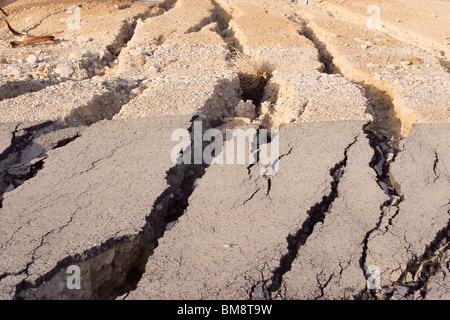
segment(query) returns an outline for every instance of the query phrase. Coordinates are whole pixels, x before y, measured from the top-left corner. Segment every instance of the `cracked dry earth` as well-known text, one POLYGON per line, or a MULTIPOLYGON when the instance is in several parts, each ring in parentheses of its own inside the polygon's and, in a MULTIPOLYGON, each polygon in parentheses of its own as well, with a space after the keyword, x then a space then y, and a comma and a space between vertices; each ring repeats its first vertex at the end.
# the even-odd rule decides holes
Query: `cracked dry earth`
MULTIPOLYGON (((135 1, 8 1, 0 1, 15 29, 35 35, 55 35, 55 42, 10 48, 13 37, 4 26, 0 31, 0 298, 9 299, 450 299, 449 256, 450 172, 449 77, 441 30, 450 30, 439 22, 425 30, 395 27, 395 8, 409 24, 412 18, 401 6, 422 5, 419 1, 389 1, 389 16, 380 30, 365 27, 366 6, 378 3, 383 12, 385 1, 322 1, 300 5, 285 1, 243 0, 165 0, 157 4, 135 1), (265 164, 174 164, 169 155, 184 152, 170 138, 175 129, 195 129, 195 120, 202 121, 202 128, 279 129, 279 169, 275 175, 263 175, 265 164), (242 78, 232 59, 235 53, 263 60, 270 71, 262 89, 254 93, 256 106, 247 100, 242 78), (67 288, 68 267, 74 265, 81 269, 81 290, 67 288), (68 18, 80 13, 80 28, 69 28, 68 18), (438 45, 422 34, 428 30, 440 30, 433 35, 438 45)), ((450 3, 436 0, 440 15, 449 17, 450 3)), ((274 139, 253 152, 258 153, 276 143, 274 139)))

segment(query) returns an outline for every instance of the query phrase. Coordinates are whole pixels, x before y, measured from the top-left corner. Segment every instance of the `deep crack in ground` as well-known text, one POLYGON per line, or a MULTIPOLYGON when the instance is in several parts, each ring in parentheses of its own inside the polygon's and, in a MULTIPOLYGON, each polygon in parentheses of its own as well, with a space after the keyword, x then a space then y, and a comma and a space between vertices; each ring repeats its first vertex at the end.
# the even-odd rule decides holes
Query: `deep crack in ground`
POLYGON ((308 238, 313 232, 315 226, 319 223, 323 223, 326 217, 331 211, 333 202, 335 201, 338 196, 338 187, 341 179, 345 173, 348 157, 348 151, 357 141, 358 137, 355 137, 354 141, 345 148, 344 153, 344 158, 332 168, 331 168, 329 172, 332 179, 330 186, 331 190, 329 194, 323 197, 321 201, 312 206, 307 212, 308 217, 304 222, 301 228, 297 231, 295 235, 290 234, 287 238, 288 248, 287 246, 288 252, 280 259, 280 263, 278 268, 272 272, 271 284, 268 288, 268 291, 273 294, 281 287, 284 274, 291 270, 292 263, 298 258, 302 246, 306 243, 308 238))

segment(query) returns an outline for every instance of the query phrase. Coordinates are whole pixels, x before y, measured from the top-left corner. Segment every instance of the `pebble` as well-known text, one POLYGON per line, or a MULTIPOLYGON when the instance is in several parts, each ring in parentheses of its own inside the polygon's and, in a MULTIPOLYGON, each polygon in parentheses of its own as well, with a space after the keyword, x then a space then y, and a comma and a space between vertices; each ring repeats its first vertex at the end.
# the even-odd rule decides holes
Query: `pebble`
POLYGON ((133 89, 132 89, 130 93, 133 95, 138 95, 142 93, 142 89, 138 87, 133 89))
POLYGON ((112 55, 109 51, 105 50, 103 50, 99 52, 99 58, 100 60, 109 59, 113 56, 112 55))
POLYGON ((48 55, 41 57, 40 61, 47 62, 51 61, 53 58, 53 56, 51 55, 48 55))
POLYGON ((400 67, 399 66, 394 64, 390 64, 389 66, 388 64, 386 68, 389 70, 396 70, 400 67))
POLYGON ((4 191, 4 193, 6 193, 11 191, 15 189, 14 185, 12 184, 10 184, 4 191))
POLYGON ((61 66, 58 66, 54 71, 55 73, 60 75, 61 77, 66 78, 70 77, 73 75, 74 71, 72 67, 65 65, 61 66))
POLYGON ((31 54, 27 57, 26 62, 30 64, 34 64, 38 62, 39 60, 39 59, 35 54, 31 54))
POLYGON ((382 75, 378 73, 375 73, 373 77, 374 80, 382 80, 382 75))
POLYGON ((188 170, 186 174, 186 177, 190 177, 195 175, 195 172, 192 170, 188 170))
POLYGON ((13 68, 12 70, 11 68, 10 74, 14 76, 12 77, 19 78, 21 74, 21 73, 19 69, 13 68))
POLYGON ((377 65, 371 62, 370 61, 367 65, 368 68, 375 68, 377 65))
POLYGON ((400 62, 402 64, 400 65, 408 66, 406 65, 411 65, 412 64, 411 61, 405 60, 400 62))
POLYGON ((151 66, 150 68, 149 66, 148 72, 151 74, 156 74, 160 71, 159 70, 156 66, 151 66))
POLYGON ((363 44, 365 44, 367 40, 363 38, 354 38, 353 40, 356 42, 363 44))
POLYGON ((126 80, 127 85, 130 86, 136 86, 138 83, 138 81, 134 79, 130 79, 126 80))
POLYGON ((86 49, 82 51, 81 56, 82 58, 86 58, 84 57, 88 58, 92 57, 92 52, 90 50, 86 49))
POLYGON ((83 43, 88 42, 93 40, 92 38, 87 36, 82 35, 78 37, 76 41, 80 44, 83 43))

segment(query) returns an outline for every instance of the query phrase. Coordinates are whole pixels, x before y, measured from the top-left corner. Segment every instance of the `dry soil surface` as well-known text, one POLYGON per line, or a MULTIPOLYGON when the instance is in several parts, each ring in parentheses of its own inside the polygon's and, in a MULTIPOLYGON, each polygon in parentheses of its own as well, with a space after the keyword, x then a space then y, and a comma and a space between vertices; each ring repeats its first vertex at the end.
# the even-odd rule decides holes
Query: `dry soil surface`
POLYGON ((450 175, 450 110, 449 105, 450 1, 357 0, 353 1, 183 0, 141 1, 3 0, 0 42, 0 299, 381 299, 449 299, 450 175), (30 41, 33 37, 54 36, 54 40, 14 45, 10 42, 30 41), (72 287, 72 271, 78 269, 81 289, 72 287))

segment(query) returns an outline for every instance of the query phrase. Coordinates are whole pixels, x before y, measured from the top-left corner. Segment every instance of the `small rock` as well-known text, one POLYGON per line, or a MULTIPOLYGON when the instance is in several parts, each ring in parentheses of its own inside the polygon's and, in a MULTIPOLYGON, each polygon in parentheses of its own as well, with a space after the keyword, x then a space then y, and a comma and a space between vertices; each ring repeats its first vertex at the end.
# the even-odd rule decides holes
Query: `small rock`
POLYGON ((2 57, 0 60, 0 64, 8 64, 8 60, 6 58, 2 57))
POLYGON ((395 22, 402 22, 402 20, 400 19, 396 19, 395 22))
POLYGON ((172 193, 169 194, 165 196, 166 199, 170 199, 174 198, 174 194, 172 193))
POLYGON ((256 111, 255 113, 256 108, 252 102, 251 100, 245 101, 241 100, 237 106, 235 108, 235 115, 238 117, 248 118, 252 120, 256 118, 256 111))
POLYGON ((402 61, 401 60, 400 64, 405 66, 413 64, 410 62, 412 61, 406 60, 402 61))
POLYGON ((15 189, 14 185, 12 184, 10 184, 4 191, 4 193, 6 193, 11 191, 15 189))
POLYGON ((155 66, 150 66, 148 70, 149 73, 152 74, 157 74, 159 72, 159 68, 155 66))
POLYGON ((389 192, 389 188, 387 184, 381 181, 377 182, 379 183, 379 185, 387 195, 389 192))
POLYGON ((130 86, 137 86, 138 82, 137 80, 133 79, 127 79, 126 81, 129 87, 130 86))
POLYGON ((191 177, 195 175, 195 172, 192 170, 188 170, 186 174, 186 177, 191 177))
POLYGON ((142 53, 140 52, 136 49, 131 49, 127 52, 132 56, 138 57, 142 56, 142 53))
POLYGON ((90 50, 86 49, 82 51, 81 56, 82 58, 86 58, 84 57, 88 58, 92 57, 92 52, 90 50))
POLYGON ((176 221, 172 221, 174 222, 167 223, 165 228, 167 232, 168 231, 171 230, 176 223, 176 221))
POLYGON ((21 74, 21 73, 19 69, 14 68, 10 70, 10 74, 14 76, 12 77, 19 78, 21 74))
POLYGON ((133 89, 132 89, 130 93, 133 95, 138 95, 142 93, 142 89, 138 87, 133 89))
POLYGON ((366 42, 366 39, 362 38, 354 38, 353 40, 356 42, 363 44, 367 43, 366 42))
POLYGON ((61 77, 66 78, 68 78, 72 76, 74 72, 73 68, 69 66, 65 65, 61 66, 59 66, 53 71, 61 77))
POLYGON ((371 62, 369 62, 366 66, 369 68, 375 68, 376 66, 377 65, 371 62))
POLYGON ((97 75, 93 76, 91 79, 91 81, 96 82, 102 82, 104 80, 101 76, 97 75))
POLYGON ((112 55, 109 51, 105 50, 103 50, 99 52, 99 59, 102 60, 109 59, 113 56, 112 55))
POLYGON ((40 61, 44 62, 48 62, 52 60, 53 58, 53 56, 51 55, 47 55, 42 57, 41 57, 40 61))
POLYGON ((83 43, 88 42, 93 40, 92 38, 87 36, 82 35, 78 37, 76 41, 80 44, 83 43))
POLYGON ((378 73, 375 73, 373 77, 373 79, 379 81, 377 80, 382 80, 382 75, 378 73))
POLYGON ((78 54, 75 52, 71 52, 69 56, 69 59, 72 60, 78 60, 80 58, 79 54, 78 54))
POLYGON ((386 68, 389 70, 396 70, 400 67, 399 66, 394 64, 389 64, 391 65, 387 65, 386 68))
POLYGON ((26 62, 30 64, 34 64, 38 62, 39 60, 39 59, 35 54, 31 54, 27 57, 26 62))

